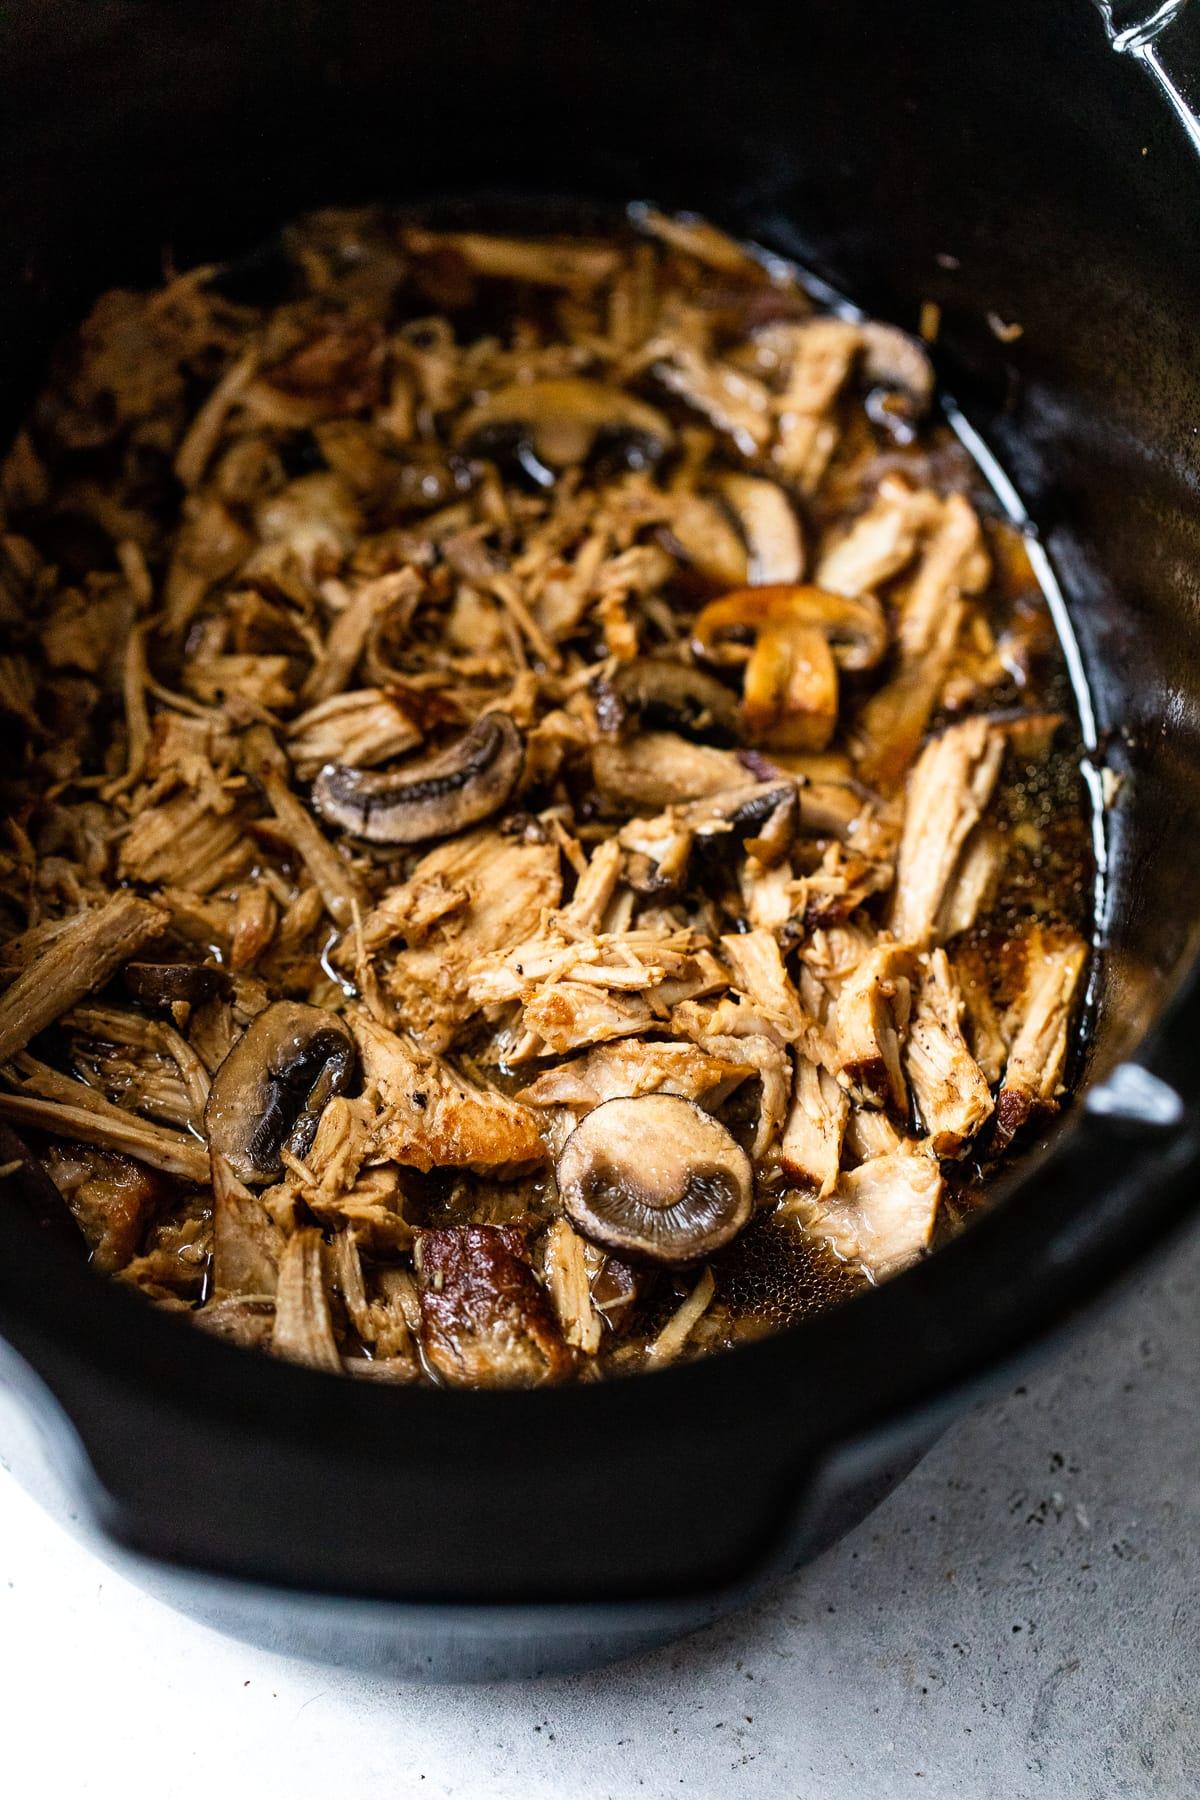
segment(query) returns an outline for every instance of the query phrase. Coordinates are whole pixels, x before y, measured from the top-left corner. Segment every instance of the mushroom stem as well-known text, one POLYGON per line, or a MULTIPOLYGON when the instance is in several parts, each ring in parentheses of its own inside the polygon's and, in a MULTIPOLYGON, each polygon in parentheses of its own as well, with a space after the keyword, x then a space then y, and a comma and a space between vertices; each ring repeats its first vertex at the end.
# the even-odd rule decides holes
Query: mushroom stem
POLYGON ((696 620, 693 641, 695 652, 711 662, 729 665, 746 661, 742 721, 751 740, 777 749, 821 751, 828 746, 837 724, 839 697, 837 667, 857 671, 877 665, 887 646, 887 627, 880 604, 873 595, 843 596, 815 586, 784 583, 739 589, 707 605, 696 620))

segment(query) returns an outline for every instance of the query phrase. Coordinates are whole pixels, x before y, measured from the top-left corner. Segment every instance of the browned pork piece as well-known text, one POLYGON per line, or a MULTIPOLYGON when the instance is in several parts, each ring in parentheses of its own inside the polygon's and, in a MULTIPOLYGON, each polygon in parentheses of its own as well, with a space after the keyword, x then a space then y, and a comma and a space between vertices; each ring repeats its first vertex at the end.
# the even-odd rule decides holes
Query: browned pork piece
POLYGON ((889 476, 881 482, 874 502, 854 522, 843 536, 829 547, 818 564, 816 578, 821 587, 838 594, 856 595, 874 591, 908 565, 915 554, 924 533, 938 516, 937 496, 924 489, 915 490, 899 477, 889 476))
POLYGON ((908 946, 885 940, 866 953, 839 989, 835 1012, 835 1039, 840 1072, 853 1092, 869 1103, 889 1105, 901 1116, 907 1111, 908 1093, 901 1059, 911 1012, 915 956, 908 946))
POLYGON ((133 1159, 101 1150, 55 1143, 44 1158, 47 1170, 87 1240, 95 1266, 109 1274, 123 1268, 137 1252, 147 1224, 162 1195, 161 1186, 147 1167, 133 1159))
POLYGON ((371 1362, 346 1361, 347 1371, 389 1381, 408 1382, 418 1380, 420 1371, 415 1342, 419 1326, 419 1302, 414 1278, 411 1271, 390 1265, 377 1265, 369 1274, 354 1230, 339 1231, 330 1245, 334 1285, 358 1338, 371 1348, 371 1362))
POLYGON ((133 1114, 108 1103, 85 1084, 58 1077, 68 1086, 78 1090, 78 1101, 31 1097, 26 1094, 0 1094, 0 1117, 20 1128, 45 1132, 52 1137, 122 1154, 194 1185, 205 1185, 209 1176, 207 1152, 194 1138, 151 1124, 133 1114))
POLYGON ((862 341, 858 326, 833 318, 815 318, 799 324, 783 324, 769 327, 759 334, 759 346, 783 367, 783 384, 772 403, 776 418, 777 439, 773 454, 778 467, 806 493, 816 490, 835 450, 840 432, 832 409, 862 341))
POLYGON ((492 1090, 478 1087, 437 1059, 375 1022, 363 1009, 357 1009, 350 1018, 361 1056, 364 1080, 379 1095, 380 1109, 372 1128, 378 1156, 424 1171, 436 1168, 468 1168, 483 1171, 516 1171, 544 1160, 545 1151, 533 1113, 492 1090))
POLYGON ((287 761, 269 731, 263 726, 253 726, 245 738, 246 767, 262 787, 286 843, 303 860, 334 924, 346 928, 361 908, 360 888, 349 866, 317 826, 313 817, 289 786, 287 761))
POLYGON ((306 1226, 295 1231, 287 1241, 281 1256, 275 1298, 275 1311, 271 1347, 275 1355, 327 1372, 340 1373, 342 1364, 334 1332, 323 1266, 324 1247, 319 1230, 306 1226))
POLYGON ((1036 1113, 1054 1110, 1060 1101, 1077 989, 1087 963, 1087 946, 1075 933, 1045 931, 1035 925, 1024 942, 1024 979, 1021 995, 1012 1010, 1008 1031, 1011 1046, 996 1107, 995 1144, 1003 1149, 1036 1113))
POLYGON ((651 371, 662 386, 708 420, 717 431, 726 435, 741 453, 753 456, 762 451, 772 436, 771 397, 764 384, 716 357, 710 357, 682 337, 665 335, 647 349, 654 358, 651 371))
POLYGON ((593 1356, 600 1349, 604 1332, 604 1317, 594 1303, 587 1255, 588 1245, 564 1218, 553 1221, 546 1234, 543 1249, 544 1274, 547 1288, 566 1343, 593 1356))
POLYGON ((543 1073, 517 1096, 523 1103, 540 1106, 567 1106, 578 1114, 617 1097, 663 1092, 702 1102, 711 1110, 718 1110, 740 1084, 756 1073, 753 1063, 707 1053, 698 1044, 628 1040, 602 1045, 543 1073))
POLYGON ((528 1263, 521 1234, 512 1228, 474 1225, 421 1233, 415 1255, 418 1274, 422 1341, 428 1360, 439 1377, 451 1385, 494 1387, 530 1386, 561 1380, 571 1372, 573 1360, 548 1298, 528 1263))
POLYGON ((411 1250, 414 1230, 405 1213, 407 1201, 401 1165, 383 1156, 376 1143, 377 1107, 369 1093, 351 1099, 336 1095, 323 1109, 311 1147, 302 1160, 289 1156, 285 1177, 261 1196, 272 1217, 287 1224, 301 1211, 312 1215, 327 1229, 343 1235, 343 1228, 352 1231, 364 1250, 388 1260, 411 1250))
POLYGON ((162 933, 169 921, 162 909, 132 894, 119 893, 98 908, 82 911, 64 925, 34 962, 25 967, 0 998, 0 1062, 7 1061, 41 1031, 83 997, 103 984, 148 941, 162 933))
POLYGON ((992 1113, 993 1103, 987 1080, 967 1048, 961 1029, 963 999, 945 951, 938 949, 923 958, 904 1053, 904 1069, 931 1146, 939 1157, 958 1157, 992 1113))
POLYGON ((1004 736, 984 717, 974 717, 952 727, 931 741, 923 752, 909 780, 890 922, 893 932, 904 942, 923 946, 939 935, 940 916, 970 833, 978 825, 995 786, 1004 752, 1004 736))
POLYGON ((621 260, 619 251, 611 245, 584 242, 552 243, 538 239, 523 239, 476 232, 432 232, 410 226, 402 236, 407 247, 417 253, 445 255, 461 258, 476 274, 562 288, 585 293, 617 273, 621 260))
POLYGON ((406 882, 388 892, 363 922, 363 945, 368 955, 377 955, 385 989, 407 1027, 425 1047, 437 1053, 448 1048, 477 1009, 470 992, 469 972, 478 959, 504 950, 535 931, 544 910, 556 906, 561 896, 560 853, 553 842, 528 842, 485 829, 453 838, 422 856, 406 882))
POLYGON ((911 663, 925 656, 935 641, 940 620, 950 600, 979 593, 986 584, 991 568, 977 516, 969 502, 959 494, 942 501, 919 563, 902 597, 898 634, 901 657, 911 663))
POLYGON ((127 1009, 86 1004, 74 1007, 60 1020, 61 1028, 70 1034, 77 1072, 116 1102, 176 1128, 199 1128, 211 1087, 206 1069, 194 1050, 171 1024, 127 1009))
POLYGON ((986 952, 980 945, 965 943, 957 948, 953 957, 953 969, 963 1001, 963 1018, 970 1049, 990 1088, 995 1088, 1001 1076, 1008 1053, 1009 1044, 1005 1032, 1005 1024, 995 1003, 986 952))
POLYGON ((285 1230, 257 1195, 239 1181, 227 1158, 214 1149, 212 1155, 213 1232, 212 1289, 217 1299, 229 1295, 267 1297, 275 1295, 283 1251, 287 1240, 285 1230))
POLYGON ((917 1260, 931 1242, 943 1185, 936 1158, 908 1142, 899 1148, 870 1158, 843 1175, 835 1194, 825 1202, 791 1203, 808 1231, 828 1244, 839 1257, 858 1266, 875 1281, 885 1279, 917 1260))
POLYGON ((312 707, 295 719, 289 729, 289 756, 300 780, 312 779, 328 763, 353 769, 371 768, 394 759, 415 747, 422 740, 419 728, 395 697, 376 687, 334 695, 312 707))
POLYGON ((655 1368, 757 1335, 907 1266, 933 1244, 944 1179, 953 1230, 1015 1138, 1060 1103, 1085 964, 1086 846, 1048 620, 1019 532, 1003 524, 937 408, 929 353, 899 326, 831 314, 793 271, 696 218, 639 206, 605 238, 427 230, 382 208, 318 213, 284 232, 276 291, 202 269, 98 300, 0 465, 0 709, 15 728, 0 799, 0 1134, 27 1133, 12 1167, 39 1160, 41 1203, 107 1274, 231 1343, 370 1381, 511 1388, 655 1368))
POLYGON ((890 680, 868 697, 855 721, 853 743, 857 774, 865 784, 889 797, 902 785, 947 684, 968 610, 961 597, 951 596, 941 612, 929 646, 921 656, 903 661, 890 680))
POLYGON ((688 1035, 711 1055, 751 1063, 759 1086, 757 1127, 751 1148, 753 1157, 761 1162, 780 1132, 787 1110, 792 1079, 789 1055, 780 1028, 741 997, 725 996, 714 1005, 688 1000, 677 1006, 672 1016, 673 1028, 688 1035))
POLYGON ((804 1057, 797 1056, 792 1096, 778 1149, 779 1167, 790 1184, 825 1198, 835 1190, 839 1177, 843 1138, 850 1105, 849 1095, 827 1071, 804 1057))

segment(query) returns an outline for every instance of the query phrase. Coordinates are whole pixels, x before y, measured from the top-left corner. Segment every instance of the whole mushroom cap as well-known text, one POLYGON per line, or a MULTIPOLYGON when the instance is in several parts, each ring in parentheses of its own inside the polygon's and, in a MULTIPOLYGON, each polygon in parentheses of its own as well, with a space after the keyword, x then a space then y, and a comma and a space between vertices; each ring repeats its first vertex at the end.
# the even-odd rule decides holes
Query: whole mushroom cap
POLYGON ((607 1249, 668 1264, 683 1264, 706 1257, 730 1241, 748 1221, 753 1209, 753 1175, 749 1157, 724 1126, 692 1101, 665 1093, 610 1100, 593 1109, 568 1138, 557 1164, 559 1194, 566 1215, 581 1234, 607 1249))

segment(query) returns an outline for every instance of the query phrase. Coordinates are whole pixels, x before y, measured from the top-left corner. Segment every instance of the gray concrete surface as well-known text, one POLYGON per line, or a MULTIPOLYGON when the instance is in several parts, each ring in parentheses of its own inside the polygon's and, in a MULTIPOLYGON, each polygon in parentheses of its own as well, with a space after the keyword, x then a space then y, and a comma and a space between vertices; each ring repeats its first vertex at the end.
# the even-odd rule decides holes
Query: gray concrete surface
POLYGON ((1007 1396, 965 1418, 861 1530, 755 1608, 672 1649, 587 1677, 481 1689, 430 1689, 369 1681, 246 1650, 170 1613, 100 1566, 0 1474, 0 1782, 5 1792, 211 1799, 215 1786, 241 1796, 469 1797, 784 1796, 806 1800, 995 1799, 1200 1796, 1200 1235, 1135 1285, 1119 1304, 1007 1396))

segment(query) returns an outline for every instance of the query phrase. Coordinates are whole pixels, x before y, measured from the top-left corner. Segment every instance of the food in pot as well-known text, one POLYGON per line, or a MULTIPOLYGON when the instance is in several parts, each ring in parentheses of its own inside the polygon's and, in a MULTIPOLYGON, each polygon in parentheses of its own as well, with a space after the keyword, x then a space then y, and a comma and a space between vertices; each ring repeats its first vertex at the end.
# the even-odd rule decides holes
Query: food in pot
POLYGON ((799 1320, 911 1265, 976 1207, 994 1165, 1062 1103, 1087 966, 1091 866, 1064 663, 1023 542, 936 411, 928 349, 904 331, 818 307, 797 274, 696 221, 640 209, 607 238, 529 239, 420 228, 384 212, 319 214, 288 232, 276 257, 173 275, 154 293, 108 292, 64 349, 3 465, 0 702, 9 725, 0 922, 0 1123, 36 1157, 104 1272, 227 1340, 365 1379, 524 1386, 660 1366, 799 1320))

